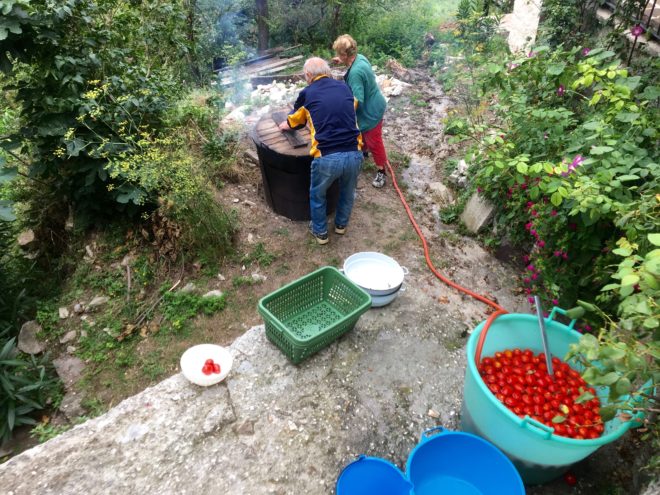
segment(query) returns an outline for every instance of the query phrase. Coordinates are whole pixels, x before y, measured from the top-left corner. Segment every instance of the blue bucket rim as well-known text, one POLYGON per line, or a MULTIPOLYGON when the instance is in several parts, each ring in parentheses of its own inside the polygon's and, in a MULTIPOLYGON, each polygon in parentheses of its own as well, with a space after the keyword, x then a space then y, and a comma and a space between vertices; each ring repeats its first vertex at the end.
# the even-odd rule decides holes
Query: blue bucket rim
POLYGON ((439 426, 424 431, 419 442, 411 452, 407 459, 405 477, 410 480, 410 468, 411 462, 416 452, 421 448, 434 439, 445 438, 452 436, 468 437, 477 442, 482 444, 488 448, 496 455, 503 459, 506 465, 510 467, 511 471, 515 474, 514 478, 518 480, 520 493, 525 494, 524 484, 519 472, 511 460, 495 445, 491 442, 483 438, 469 432, 448 430, 443 427, 439 426), (437 432, 431 436, 427 434, 437 432))
MULTIPOLYGON (((475 328, 470 336, 466 347, 467 359, 467 365, 481 389, 485 391, 488 399, 501 412, 515 423, 519 428, 526 428, 526 424, 533 424, 526 420, 535 421, 528 417, 520 418, 499 401, 487 386, 478 372, 474 355, 478 338, 485 325, 486 319, 475 328)), ((640 424, 634 418, 620 423, 620 427, 595 439, 575 439, 554 434, 554 428, 547 427, 553 431, 545 440, 554 440, 568 445, 579 446, 602 446, 619 438, 631 428, 640 424)), ((544 319, 547 332, 551 328, 555 331, 566 333, 577 340, 583 335, 564 324, 553 319, 555 308, 561 313, 565 313, 565 311, 555 307, 549 317, 544 319)), ((491 326, 505 320, 515 318, 529 320, 538 326, 538 318, 534 315, 522 313, 509 313, 498 316, 494 321, 491 326)), ((531 431, 543 431, 539 428, 527 428, 531 431)))
POLYGON ((368 462, 374 462, 382 464, 392 469, 392 472, 396 472, 404 483, 408 485, 408 495, 414 487, 403 471, 399 467, 383 458, 369 456, 362 454, 355 459, 348 463, 341 471, 335 483, 335 493, 338 493, 338 488, 341 478, 348 469, 355 468, 359 463, 367 461, 368 462))

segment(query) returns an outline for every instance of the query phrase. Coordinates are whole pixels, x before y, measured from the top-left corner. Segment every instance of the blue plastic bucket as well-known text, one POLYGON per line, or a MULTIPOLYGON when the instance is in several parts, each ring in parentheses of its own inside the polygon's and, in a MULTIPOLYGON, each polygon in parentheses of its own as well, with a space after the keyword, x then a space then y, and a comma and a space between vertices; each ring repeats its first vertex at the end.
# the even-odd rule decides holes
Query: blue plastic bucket
MULTIPOLYGON (((600 447, 621 437, 629 429, 640 424, 634 420, 623 422, 617 417, 607 422, 602 437, 595 439, 580 440, 554 435, 553 429, 529 417, 520 418, 512 412, 494 396, 478 373, 475 357, 476 347, 485 322, 481 322, 472 333, 467 343, 467 364, 462 415, 462 429, 476 434, 488 440, 504 452, 516 465, 525 483, 538 484, 547 482, 562 474, 574 463, 583 459, 600 447)), ((482 357, 491 356, 496 352, 515 348, 530 349, 536 352, 543 352, 537 316, 525 314, 507 314, 497 317, 490 327, 482 349, 482 357)), ((568 326, 553 320, 556 313, 565 314, 565 310, 555 307, 545 321, 550 354, 562 358, 569 352, 569 345, 578 342, 580 334, 573 330, 574 319, 568 326)), ((597 387, 597 392, 602 405, 608 404, 609 387, 597 387)))
POLYGON ((437 495, 441 494, 462 495, 524 495, 525 491, 522 480, 511 461, 492 444, 470 433, 448 431, 441 427, 424 431, 419 443, 409 455, 406 472, 407 478, 413 483, 415 495, 437 495))
POLYGON ((339 476, 336 486, 336 495, 413 495, 411 483, 405 479, 404 474, 394 465, 383 459, 361 455, 357 460, 346 466, 339 476))
POLYGON ((512 462, 494 446, 488 442, 474 435, 468 433, 447 431, 440 426, 423 432, 419 443, 409 455, 405 475, 394 465, 382 459, 362 456, 344 468, 338 479, 336 486, 336 495, 503 495, 524 495, 524 485, 512 462))

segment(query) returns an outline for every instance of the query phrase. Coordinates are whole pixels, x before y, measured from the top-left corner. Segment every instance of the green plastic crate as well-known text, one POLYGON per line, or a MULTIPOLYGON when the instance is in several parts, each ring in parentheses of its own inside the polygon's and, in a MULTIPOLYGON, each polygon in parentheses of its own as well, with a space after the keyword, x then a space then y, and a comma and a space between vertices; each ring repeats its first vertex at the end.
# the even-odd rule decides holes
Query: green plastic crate
POLYGON ((360 316, 371 307, 371 296, 333 267, 325 266, 283 287, 264 297, 259 301, 258 310, 265 322, 266 335, 293 363, 297 364, 327 346, 339 337, 353 328, 360 316))

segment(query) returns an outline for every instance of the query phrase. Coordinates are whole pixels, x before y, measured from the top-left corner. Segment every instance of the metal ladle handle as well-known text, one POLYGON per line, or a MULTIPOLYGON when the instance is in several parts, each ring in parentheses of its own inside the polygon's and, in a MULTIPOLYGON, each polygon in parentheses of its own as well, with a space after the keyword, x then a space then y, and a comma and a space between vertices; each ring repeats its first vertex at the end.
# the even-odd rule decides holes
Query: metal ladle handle
POLYGON ((552 358, 550 354, 545 326, 540 297, 535 295, 534 300, 540 329, 543 348, 546 360, 548 374, 553 377, 552 358))

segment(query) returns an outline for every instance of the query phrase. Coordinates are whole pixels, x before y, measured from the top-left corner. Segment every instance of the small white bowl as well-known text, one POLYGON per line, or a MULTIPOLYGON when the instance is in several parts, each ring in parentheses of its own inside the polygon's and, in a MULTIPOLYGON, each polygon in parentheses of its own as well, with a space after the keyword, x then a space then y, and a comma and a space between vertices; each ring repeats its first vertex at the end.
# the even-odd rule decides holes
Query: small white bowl
POLYGON ((216 384, 222 381, 228 374, 232 367, 233 359, 231 354, 228 349, 217 345, 209 344, 201 344, 192 347, 186 350, 181 357, 180 364, 181 370, 185 378, 195 384, 202 386, 208 386, 216 384), (213 373, 207 376, 201 371, 207 359, 213 359, 214 363, 220 364, 221 371, 219 374, 213 373))

